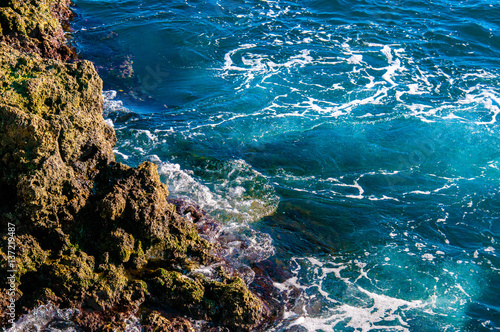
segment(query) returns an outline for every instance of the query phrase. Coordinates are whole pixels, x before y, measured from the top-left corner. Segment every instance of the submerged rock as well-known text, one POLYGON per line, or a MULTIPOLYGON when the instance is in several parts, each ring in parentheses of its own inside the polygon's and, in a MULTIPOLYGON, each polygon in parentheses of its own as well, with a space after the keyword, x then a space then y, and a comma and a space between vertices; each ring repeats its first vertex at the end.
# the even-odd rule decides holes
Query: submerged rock
POLYGON ((10 0, 0 0, 0 221, 0 279, 7 280, 9 270, 15 270, 15 292, 8 292, 7 285, 0 285, 0 323, 7 324, 7 305, 15 298, 17 315, 48 302, 64 307, 79 308, 73 319, 84 330, 121 329, 127 316, 144 312, 143 324, 150 331, 191 330, 192 326, 183 316, 207 320, 214 326, 223 326, 235 331, 256 329, 269 314, 267 307, 236 274, 229 274, 221 266, 213 279, 197 273, 200 268, 212 264, 225 265, 219 255, 219 246, 201 237, 195 224, 178 213, 176 206, 168 201, 168 188, 161 182, 155 165, 146 161, 135 169, 115 162, 112 149, 116 141, 114 131, 103 120, 102 81, 89 61, 60 62, 71 54, 65 49, 60 20, 70 18, 66 0, 36 0, 25 2, 10 0), (10 253, 9 245, 14 245, 16 249, 10 253), (161 314, 153 311, 155 307, 161 309, 161 314))

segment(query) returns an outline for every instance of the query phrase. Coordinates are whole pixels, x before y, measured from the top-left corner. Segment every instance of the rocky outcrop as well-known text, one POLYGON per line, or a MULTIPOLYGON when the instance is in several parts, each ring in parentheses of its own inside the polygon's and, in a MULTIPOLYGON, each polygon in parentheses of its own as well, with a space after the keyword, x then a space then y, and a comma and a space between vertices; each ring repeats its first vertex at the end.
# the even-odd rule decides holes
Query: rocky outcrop
POLYGON ((46 60, 35 54, 23 54, 2 42, 0 53, 0 74, 2 78, 2 85, 0 99, 0 115, 2 139, 0 143, 1 156, 0 179, 2 186, 2 202, 15 201, 8 204, 16 208, 15 214, 27 221, 22 225, 31 231, 44 228, 66 228, 87 201, 93 189, 93 180, 101 167, 110 163, 114 158, 112 150, 115 140, 114 132, 103 120, 101 110, 103 101, 100 95, 102 83, 89 62, 81 61, 68 64, 53 60, 46 60))
POLYGON ((112 150, 116 140, 114 132, 103 120, 102 81, 89 61, 61 62, 73 54, 64 42, 61 22, 71 17, 66 0, 0 0, 0 217, 0 280, 7 280, 10 270, 15 270, 15 293, 9 292, 7 282, 0 285, 0 323, 7 324, 7 306, 15 296, 17 316, 36 306, 49 302, 65 307, 79 308, 73 321, 87 331, 121 329, 127 315, 142 313, 144 329, 154 331, 191 330, 191 322, 183 316, 206 320, 213 326, 222 326, 234 331, 252 330, 261 325, 269 313, 265 303, 251 292, 239 276, 224 268, 217 245, 201 238, 196 225, 178 213, 176 206, 168 201, 168 188, 160 181, 155 165, 147 162, 134 169, 115 162, 112 150), (201 267, 210 265, 220 266, 209 276, 201 273, 201 267))

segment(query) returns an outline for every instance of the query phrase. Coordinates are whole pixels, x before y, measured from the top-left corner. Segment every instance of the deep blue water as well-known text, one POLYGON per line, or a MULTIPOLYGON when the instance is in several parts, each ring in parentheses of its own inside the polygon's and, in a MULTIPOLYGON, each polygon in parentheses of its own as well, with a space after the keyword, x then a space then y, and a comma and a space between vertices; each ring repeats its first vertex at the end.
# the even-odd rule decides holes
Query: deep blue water
POLYGON ((284 320, 275 331, 487 331, 500 329, 500 136, 497 116, 500 111, 500 3, 496 1, 316 0, 291 1, 233 0, 126 0, 75 0, 77 16, 73 38, 83 58, 94 60, 105 78, 106 116, 118 132, 117 159, 131 165, 153 159, 174 196, 188 196, 231 228, 245 234, 251 250, 236 255, 246 263, 271 256, 292 270, 292 278, 276 285, 287 292, 292 286, 304 290, 301 298, 288 305, 284 320), (139 79, 136 83, 104 75, 116 59, 126 59, 139 79))

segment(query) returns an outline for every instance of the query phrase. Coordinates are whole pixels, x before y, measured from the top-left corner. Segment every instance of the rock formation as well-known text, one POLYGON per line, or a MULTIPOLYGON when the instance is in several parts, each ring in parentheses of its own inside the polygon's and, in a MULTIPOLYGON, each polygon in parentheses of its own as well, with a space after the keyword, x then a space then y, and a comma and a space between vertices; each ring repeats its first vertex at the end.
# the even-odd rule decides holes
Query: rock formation
POLYGON ((218 330, 244 331, 257 329, 270 313, 264 302, 251 292, 239 276, 224 268, 217 245, 202 238, 194 224, 178 213, 175 205, 168 201, 168 188, 160 181, 155 164, 145 162, 135 169, 115 162, 112 149, 116 140, 114 132, 103 120, 102 83, 91 62, 73 59, 74 53, 64 40, 63 26, 71 17, 67 0, 0 0, 0 281, 0 324, 8 324, 9 287, 9 270, 15 270, 15 301, 17 317, 36 306, 50 302, 64 308, 79 308, 73 321, 87 331, 122 329, 125 319, 131 314, 141 317, 143 326, 149 331, 190 331, 194 328, 184 316, 209 321, 208 327, 218 330), (218 266, 210 277, 202 274, 200 268, 209 265, 218 266))

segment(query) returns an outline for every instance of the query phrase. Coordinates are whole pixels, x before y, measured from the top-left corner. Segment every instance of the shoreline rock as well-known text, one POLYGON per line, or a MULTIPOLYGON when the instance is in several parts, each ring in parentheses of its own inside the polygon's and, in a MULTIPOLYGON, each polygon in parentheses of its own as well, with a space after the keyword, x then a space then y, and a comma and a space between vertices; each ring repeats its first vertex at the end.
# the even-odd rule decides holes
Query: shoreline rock
MULTIPOLYGON (((176 206, 169 201, 167 186, 160 181, 155 165, 146 161, 135 169, 115 162, 112 149, 116 142, 114 131, 104 122, 103 115, 102 82, 91 63, 85 60, 66 62, 74 58, 74 52, 66 45, 62 26, 71 18, 68 0, 0 0, 0 212, 0 280, 7 280, 9 270, 16 270, 16 317, 37 306, 52 303, 61 307, 79 309, 73 321, 86 331, 122 329, 126 316, 132 314, 142 316, 145 331, 194 330, 186 316, 209 322, 207 326, 217 330, 246 331, 258 329, 266 324, 271 315, 268 305, 251 291, 237 273, 232 272, 220 255, 220 245, 204 240, 193 222, 178 213, 176 206), (15 242, 15 266, 9 258, 9 238, 15 242), (218 266, 210 277, 199 272, 201 268, 209 265, 218 266), (7 230, 12 224, 15 231, 11 237, 7 230)), ((10 300, 6 283, 0 286, 0 324, 8 323, 7 310, 10 300)))
POLYGON ((43 0, 29 1, 7 0, 0 0, 0 40, 5 42, 24 52, 31 52, 39 54, 46 58, 62 60, 74 59, 76 54, 73 49, 66 44, 66 39, 64 35, 64 27, 69 28, 69 23, 73 16, 70 6, 71 0, 43 0))

